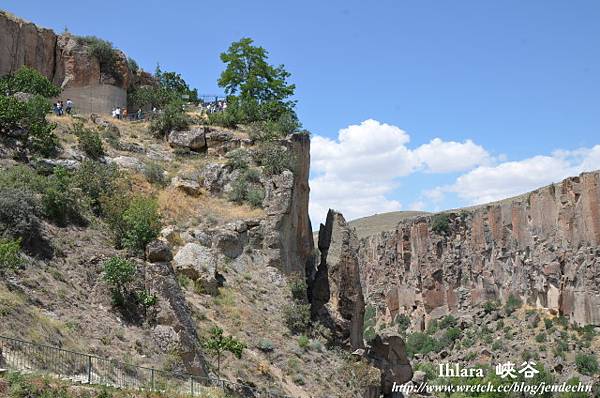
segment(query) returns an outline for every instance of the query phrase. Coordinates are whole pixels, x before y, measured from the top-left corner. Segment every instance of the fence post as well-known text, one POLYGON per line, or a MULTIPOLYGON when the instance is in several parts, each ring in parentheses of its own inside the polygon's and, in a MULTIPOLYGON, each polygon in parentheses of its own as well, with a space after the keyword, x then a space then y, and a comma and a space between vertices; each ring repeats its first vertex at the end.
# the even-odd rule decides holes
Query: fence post
POLYGON ((154 368, 151 368, 151 391, 154 391, 155 389, 155 385, 154 368))
POLYGON ((88 355, 87 378, 87 382, 88 384, 92 384, 92 359, 91 355, 88 355))

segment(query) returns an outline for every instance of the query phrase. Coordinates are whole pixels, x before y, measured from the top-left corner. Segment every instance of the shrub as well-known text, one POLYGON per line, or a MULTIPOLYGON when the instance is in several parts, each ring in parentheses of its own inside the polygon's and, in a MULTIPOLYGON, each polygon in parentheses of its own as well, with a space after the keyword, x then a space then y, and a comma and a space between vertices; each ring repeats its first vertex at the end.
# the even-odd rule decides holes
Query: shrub
POLYGON ((575 362, 578 372, 585 375, 592 376, 596 374, 600 370, 597 358, 593 355, 582 354, 576 355, 575 362))
POLYGON ((13 270, 18 268, 23 264, 23 260, 21 256, 21 238, 5 240, 0 239, 0 272, 4 269, 9 269, 13 270))
POLYGON ((547 330, 549 330, 553 328, 553 324, 551 319, 547 318, 544 318, 544 325, 547 330))
POLYGON ((433 231, 438 234, 448 234, 450 229, 449 224, 449 215, 444 213, 432 216, 432 230, 433 231))
POLYGON ((505 313, 508 315, 510 315, 522 306, 522 302, 520 298, 514 294, 510 294, 504 307, 505 313))
POLYGON ((143 253, 147 244, 156 238, 159 234, 161 225, 160 216, 158 212, 158 205, 155 199, 142 197, 135 197, 130 203, 128 208, 123 214, 123 219, 125 227, 125 232, 122 242, 123 246, 132 250, 138 253, 143 253))
POLYGON ((23 65, 18 71, 13 74, 6 75, 0 78, 0 95, 10 96, 18 92, 24 92, 49 98, 58 96, 62 90, 59 87, 53 84, 44 76, 36 70, 23 65))
POLYGON ((486 314, 492 313, 498 309, 498 302, 493 300, 488 300, 483 304, 483 308, 486 314))
POLYGON ((419 332, 408 335, 406 343, 407 354, 411 357, 418 353, 423 354, 428 354, 426 353, 437 351, 438 345, 434 338, 426 334, 419 332))
POLYGON ((152 307, 157 305, 158 301, 157 295, 153 293, 146 289, 142 289, 144 290, 136 291, 135 295, 137 303, 141 305, 143 309, 145 317, 147 314, 148 309, 152 307))
POLYGON ((101 139, 97 131, 90 129, 84 128, 82 123, 78 123, 75 127, 73 133, 78 137, 79 143, 79 149, 83 151, 88 157, 94 160, 97 160, 104 156, 105 153, 101 139))
POLYGON ((159 186, 164 187, 167 183, 165 176, 165 171, 161 165, 152 161, 150 161, 144 164, 144 174, 147 180, 151 183, 159 186))
POLYGON ((307 300, 306 291, 307 293, 307 285, 304 279, 300 275, 295 275, 290 278, 289 287, 292 294, 293 299, 297 301, 304 302, 307 300))
POLYGON ((262 207, 265 196, 265 194, 264 189, 256 187, 257 188, 253 188, 249 189, 246 195, 246 199, 247 203, 253 207, 258 208, 262 207))
POLYGON ((233 202, 240 204, 243 203, 246 198, 248 190, 248 185, 246 181, 243 177, 244 176, 240 176, 232 183, 230 192, 228 194, 228 199, 233 202))
POLYGON ((117 57, 115 49, 113 47, 112 43, 94 36, 84 36, 82 37, 78 37, 78 41, 82 44, 87 46, 88 55, 92 56, 99 62, 100 70, 103 73, 109 74, 118 81, 121 82, 121 77, 118 73, 116 66, 117 57))
POLYGON ((265 339, 261 339, 258 344, 258 349, 264 352, 271 352, 274 350, 274 346, 271 340, 265 339))
POLYGON ((136 271, 135 265, 131 262, 125 259, 118 257, 113 257, 103 263, 103 278, 111 287, 112 296, 114 305, 118 306, 123 305, 128 289, 128 285, 133 282, 136 271))
POLYGON ((536 342, 541 343, 546 341, 546 335, 545 333, 541 333, 537 335, 536 336, 535 338, 536 342))
POLYGON ((80 223, 84 221, 83 213, 84 207, 80 193, 75 188, 71 174, 64 167, 55 167, 53 174, 48 179, 48 184, 42 198, 42 202, 44 206, 44 212, 47 217, 58 225, 63 226, 69 223, 80 223))
POLYGON ((247 150, 242 148, 239 148, 229 152, 226 156, 227 158, 227 162, 226 164, 234 170, 239 169, 247 169, 249 165, 250 160, 250 156, 247 150))
POLYGON ((277 175, 282 173, 283 171, 292 169, 292 160, 288 151, 279 145, 273 143, 269 143, 262 146, 257 153, 257 162, 264 167, 263 168, 266 175, 277 175))
POLYGON ((401 333, 406 331, 410 326, 411 322, 409 317, 405 314, 398 314, 395 319, 395 323, 398 325, 398 329, 401 333))
POLYGON ((0 188, 0 236, 15 238, 19 237, 25 240, 39 236, 40 221, 38 217, 41 213, 41 208, 37 199, 34 194, 30 190, 18 187, 16 188, 8 186, 0 188))
POLYGON ((298 344, 300 348, 306 349, 309 345, 310 341, 308 337, 304 335, 302 335, 298 337, 298 344))
POLYGON ((283 310, 284 320, 289 329, 294 333, 301 333, 305 332, 309 329, 310 325, 310 304, 304 304, 295 302, 285 306, 283 310))
POLYGON ((151 122, 150 131, 159 137, 163 137, 170 133, 173 130, 184 130, 189 127, 190 120, 183 110, 183 103, 180 101, 172 101, 166 105, 162 112, 151 122))
POLYGON ((134 74, 135 74, 138 72, 139 68, 139 66, 135 59, 128 57, 127 60, 128 69, 134 74))
POLYGON ((439 320, 438 325, 440 329, 445 329, 449 327, 453 327, 457 325, 458 321, 458 319, 452 315, 447 315, 445 316, 439 320))
POLYGON ((289 134, 296 132, 300 129, 301 125, 298 120, 297 116, 291 112, 285 112, 276 120, 268 120, 251 123, 250 136, 254 141, 261 142, 265 142, 272 141, 283 138, 289 134))
POLYGON ((90 160, 84 160, 74 174, 73 179, 75 186, 83 192, 87 196, 90 201, 90 206, 96 215, 102 215, 101 200, 103 196, 115 194, 116 186, 116 181, 120 174, 116 165, 112 164, 106 164, 90 160))

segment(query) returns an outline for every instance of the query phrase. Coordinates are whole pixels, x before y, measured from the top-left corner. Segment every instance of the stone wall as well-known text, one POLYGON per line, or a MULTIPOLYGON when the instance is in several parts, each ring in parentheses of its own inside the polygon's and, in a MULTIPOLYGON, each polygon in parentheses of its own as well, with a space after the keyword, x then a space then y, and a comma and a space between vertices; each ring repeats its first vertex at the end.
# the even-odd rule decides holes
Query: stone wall
POLYGON ((451 313, 466 312, 488 300, 506 301, 510 294, 518 296, 529 306, 548 309, 567 316, 575 323, 600 325, 600 172, 593 172, 566 179, 560 183, 539 189, 527 195, 475 208, 448 212, 448 232, 435 232, 432 228, 432 219, 440 216, 421 216, 401 222, 395 230, 366 238, 361 241, 359 257, 363 284, 367 302, 377 307, 379 315, 389 322, 399 313, 409 314, 415 326, 423 328, 429 320, 451 313))

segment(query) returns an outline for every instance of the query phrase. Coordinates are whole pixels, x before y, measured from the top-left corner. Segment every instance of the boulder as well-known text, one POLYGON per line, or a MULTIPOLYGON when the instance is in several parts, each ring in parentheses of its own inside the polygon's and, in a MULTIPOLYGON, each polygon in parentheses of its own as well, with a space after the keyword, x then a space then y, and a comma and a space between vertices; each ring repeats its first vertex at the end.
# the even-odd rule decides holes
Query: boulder
POLYGON ((412 381, 416 384, 420 384, 424 383, 427 379, 427 375, 426 372, 422 371, 415 371, 413 375, 412 381))
POLYGON ((120 131, 117 126, 98 115, 98 114, 94 113, 90 114, 90 119, 94 124, 115 136, 120 137, 120 131))
POLYGON ((196 181, 188 179, 184 179, 176 175, 171 181, 171 185, 189 195, 193 196, 197 196, 201 194, 201 188, 200 184, 196 181))
POLYGON ((169 246, 168 242, 158 239, 149 243, 146 248, 146 257, 147 261, 152 262, 165 262, 172 261, 173 257, 170 246, 169 246))
POLYGON ((210 163, 204 167, 200 174, 202 179, 204 188, 208 190, 210 193, 215 194, 222 192, 225 184, 225 178, 228 173, 225 165, 218 163, 210 163))
POLYGON ((384 336, 376 335, 371 344, 367 352, 367 356, 376 368, 380 369, 381 373, 381 390, 385 396, 391 396, 392 390, 394 383, 403 384, 409 381, 413 378, 413 374, 412 369, 406 354, 404 340, 398 335, 388 335, 384 336))
POLYGON ((217 248, 221 253, 230 258, 236 258, 243 253, 243 244, 240 236, 237 232, 229 230, 218 230, 213 237, 213 247, 217 248))
POLYGON ((218 295, 218 287, 223 286, 222 278, 217 271, 217 259, 211 249, 196 243, 188 243, 178 251, 173 260, 175 269, 177 272, 187 276, 195 282, 199 290, 207 294, 214 295, 218 295))
POLYGON ((183 131, 171 131, 168 137, 168 142, 172 148, 187 148, 193 151, 198 151, 204 149, 206 146, 206 140, 204 128, 197 127, 199 128, 193 128, 189 130, 183 131))
POLYGON ((109 159, 109 162, 117 164, 120 168, 132 169, 138 171, 143 171, 144 167, 140 160, 134 157, 123 156, 119 156, 114 158, 109 159))

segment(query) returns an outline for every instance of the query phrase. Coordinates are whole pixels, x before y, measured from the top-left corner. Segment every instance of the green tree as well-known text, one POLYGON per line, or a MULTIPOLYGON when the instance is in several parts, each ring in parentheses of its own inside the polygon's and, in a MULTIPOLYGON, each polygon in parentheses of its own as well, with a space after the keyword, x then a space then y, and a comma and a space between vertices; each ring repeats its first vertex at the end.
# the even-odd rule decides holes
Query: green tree
POLYGON ((274 66, 267 63, 268 53, 264 48, 253 45, 253 39, 243 37, 240 41, 232 43, 226 52, 220 55, 221 60, 226 64, 226 68, 222 73, 218 81, 219 86, 223 88, 228 97, 228 108, 227 112, 236 113, 240 122, 248 122, 270 120, 278 120, 283 114, 289 114, 296 118, 294 111, 295 102, 289 99, 295 93, 295 85, 287 83, 291 73, 287 72, 283 65, 274 66))
POLYGON ((226 352, 230 352, 236 356, 236 358, 240 359, 242 355, 243 351, 246 347, 244 343, 231 336, 225 336, 223 330, 219 327, 214 327, 210 330, 208 338, 207 337, 203 342, 202 346, 211 352, 217 359, 217 373, 220 373, 220 368, 222 355, 226 352))
POLYGON ((122 239, 123 246, 139 253, 143 253, 147 244, 158 236, 161 226, 161 221, 158 209, 158 204, 155 199, 142 197, 134 197, 122 216, 125 227, 125 233, 122 239))
POLYGON ((187 96, 188 101, 198 103, 198 94, 197 89, 191 89, 187 83, 182 77, 179 73, 173 72, 165 72, 161 70, 159 65, 157 65, 155 76, 158 80, 161 87, 171 92, 176 94, 179 99, 185 99, 182 97, 187 96))
POLYGON ((0 272, 4 269, 15 269, 19 267, 23 264, 23 260, 21 256, 21 240, 22 239, 18 238, 13 240, 6 240, 0 239, 0 272))
POLYGON ((59 87, 53 84, 44 76, 36 70, 23 65, 16 73, 6 75, 0 78, 0 94, 10 96, 18 92, 23 92, 41 96, 46 98, 55 97, 59 95, 61 91, 59 87))

